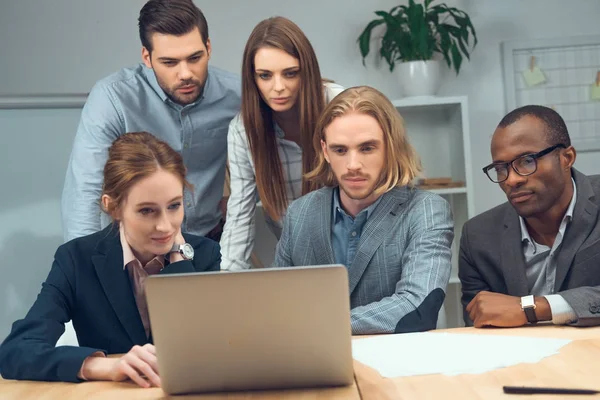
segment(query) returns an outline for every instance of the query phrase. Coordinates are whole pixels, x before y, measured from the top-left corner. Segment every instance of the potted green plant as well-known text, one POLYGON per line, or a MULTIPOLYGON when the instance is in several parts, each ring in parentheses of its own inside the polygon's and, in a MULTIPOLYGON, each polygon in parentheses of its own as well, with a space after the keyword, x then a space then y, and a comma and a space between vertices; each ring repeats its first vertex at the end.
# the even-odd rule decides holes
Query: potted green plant
POLYGON ((440 54, 446 62, 458 74, 464 58, 470 59, 470 54, 478 42, 475 29, 467 13, 443 3, 431 7, 434 0, 424 0, 423 4, 409 0, 408 6, 400 5, 392 8, 389 12, 375 11, 376 15, 381 18, 370 21, 359 37, 358 43, 363 60, 363 66, 369 53, 373 30, 383 24, 385 28, 382 36, 378 38, 380 42, 379 55, 388 63, 390 71, 397 69, 401 87, 405 95, 432 95, 436 93, 441 80, 440 61, 433 56, 440 54))

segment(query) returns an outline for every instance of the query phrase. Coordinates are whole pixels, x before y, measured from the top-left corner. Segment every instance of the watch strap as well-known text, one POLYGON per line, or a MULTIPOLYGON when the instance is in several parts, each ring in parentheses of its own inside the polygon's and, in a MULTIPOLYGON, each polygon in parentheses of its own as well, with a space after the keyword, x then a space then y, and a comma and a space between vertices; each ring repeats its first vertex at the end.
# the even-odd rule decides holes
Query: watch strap
POLYGON ((527 318, 528 322, 534 324, 538 322, 538 320, 536 316, 535 309, 532 307, 527 307, 522 310, 524 311, 527 318))

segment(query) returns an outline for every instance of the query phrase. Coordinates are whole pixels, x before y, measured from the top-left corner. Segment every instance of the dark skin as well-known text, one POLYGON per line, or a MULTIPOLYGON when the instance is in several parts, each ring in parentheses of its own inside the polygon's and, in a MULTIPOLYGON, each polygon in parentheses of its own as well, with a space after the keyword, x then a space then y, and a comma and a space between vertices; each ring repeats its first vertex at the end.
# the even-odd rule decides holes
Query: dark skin
MULTIPOLYGON (((520 176, 510 166, 508 179, 499 185, 516 211, 525 221, 530 237, 537 243, 552 247, 562 221, 573 195, 574 190, 571 178, 571 170, 576 158, 576 151, 572 146, 565 149, 558 149, 538 159, 536 172, 528 176, 520 176)), ((491 146, 493 162, 509 162, 522 155, 536 153, 555 144, 548 141, 544 122, 533 116, 525 116, 505 128, 498 127, 494 133, 491 146)), ((475 327, 491 326, 504 327, 515 327, 524 325, 528 322, 520 303, 520 297, 483 291, 478 293, 468 305, 466 309, 475 327)), ((551 310, 546 298, 535 296, 535 310, 538 321, 547 321, 552 319, 551 310)))

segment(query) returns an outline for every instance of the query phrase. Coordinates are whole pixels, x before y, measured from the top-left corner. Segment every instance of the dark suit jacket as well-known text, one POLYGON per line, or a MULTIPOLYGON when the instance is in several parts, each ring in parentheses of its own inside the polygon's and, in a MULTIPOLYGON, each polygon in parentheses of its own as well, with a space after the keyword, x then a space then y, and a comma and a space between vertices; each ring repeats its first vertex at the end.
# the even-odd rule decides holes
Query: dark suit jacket
MULTIPOLYGON (((459 275, 462 285, 462 302, 465 322, 470 326, 472 323, 465 308, 479 291, 488 291, 517 296, 529 295, 525 271, 525 261, 522 247, 520 226, 518 215, 510 203, 505 203, 473 218, 464 225, 461 239, 459 265, 459 275)), ((600 197, 600 175, 585 176, 573 168, 572 172, 577 188, 577 196, 572 220, 567 228, 560 248, 557 252, 557 264, 555 286, 555 293, 561 295, 575 311, 579 320, 573 325, 583 326, 600 325, 600 221, 599 217, 600 197)))
MULTIPOLYGON (((7 379, 17 379, 78 382, 77 375, 85 358, 98 351, 109 353, 126 353, 135 345, 145 345, 148 341, 135 301, 128 273, 123 267, 123 253, 118 229, 110 226, 100 232, 73 240, 60 246, 56 252, 51 270, 35 302, 24 319, 15 322, 9 335, 0 347, 0 374, 7 379), (64 331, 64 324, 72 319, 80 347, 55 345, 64 331)), ((184 234, 185 241, 195 247, 194 261, 183 261, 167 264, 161 273, 166 274, 220 270, 220 248, 218 243, 206 238, 184 234)))

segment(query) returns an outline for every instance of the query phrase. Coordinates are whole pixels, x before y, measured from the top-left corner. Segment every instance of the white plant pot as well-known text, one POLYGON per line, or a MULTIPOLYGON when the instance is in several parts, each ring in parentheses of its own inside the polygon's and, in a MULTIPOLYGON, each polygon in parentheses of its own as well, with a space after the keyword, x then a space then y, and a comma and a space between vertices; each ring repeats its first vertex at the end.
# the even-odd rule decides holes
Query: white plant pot
POLYGON ((402 94, 407 97, 414 96, 431 96, 436 94, 441 83, 441 60, 430 60, 428 61, 415 61, 400 63, 395 66, 395 68, 402 94))

